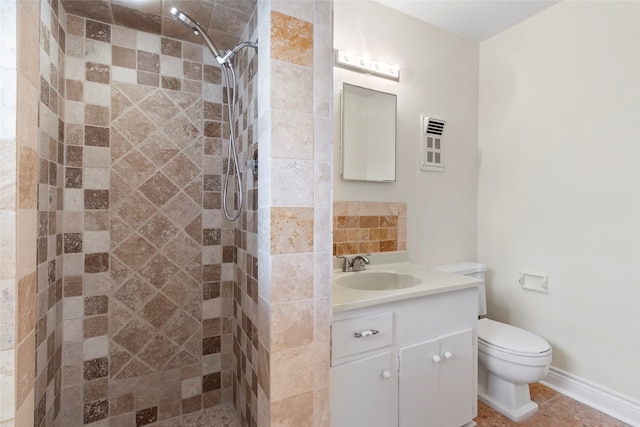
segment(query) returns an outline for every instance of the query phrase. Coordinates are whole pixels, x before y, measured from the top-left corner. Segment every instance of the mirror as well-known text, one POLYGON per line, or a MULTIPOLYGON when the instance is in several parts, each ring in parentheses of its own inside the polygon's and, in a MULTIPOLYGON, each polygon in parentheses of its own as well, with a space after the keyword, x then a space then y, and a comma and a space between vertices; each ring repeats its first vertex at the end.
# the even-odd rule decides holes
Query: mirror
POLYGON ((342 108, 342 179, 347 180, 382 182, 394 182, 396 178, 395 168, 396 158, 396 95, 382 92, 349 84, 343 82, 342 108))

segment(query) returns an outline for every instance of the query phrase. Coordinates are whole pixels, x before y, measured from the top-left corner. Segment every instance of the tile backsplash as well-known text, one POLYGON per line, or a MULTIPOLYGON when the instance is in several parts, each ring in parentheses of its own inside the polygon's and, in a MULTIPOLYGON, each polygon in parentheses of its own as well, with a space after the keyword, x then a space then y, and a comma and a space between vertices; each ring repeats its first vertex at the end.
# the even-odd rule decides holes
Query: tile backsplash
POLYGON ((407 210, 406 203, 400 202, 363 202, 335 201, 333 207, 333 256, 350 254, 373 253, 400 251, 406 251, 407 233, 407 210))

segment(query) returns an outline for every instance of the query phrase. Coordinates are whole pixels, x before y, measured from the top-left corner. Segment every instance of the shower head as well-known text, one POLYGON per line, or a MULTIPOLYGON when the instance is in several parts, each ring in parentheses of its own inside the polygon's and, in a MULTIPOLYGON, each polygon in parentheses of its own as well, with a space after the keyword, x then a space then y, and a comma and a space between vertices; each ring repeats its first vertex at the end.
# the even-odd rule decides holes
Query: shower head
POLYGON ((196 35, 201 35, 214 56, 219 63, 222 64, 226 62, 226 58, 221 55, 219 50, 216 47, 211 39, 208 35, 198 23, 190 18, 190 17, 173 6, 170 11, 175 20, 183 24, 189 28, 196 35))
POLYGON ((197 35, 201 32, 199 25, 191 19, 185 14, 176 8, 174 6, 170 11, 175 20, 182 23, 188 27, 197 35))

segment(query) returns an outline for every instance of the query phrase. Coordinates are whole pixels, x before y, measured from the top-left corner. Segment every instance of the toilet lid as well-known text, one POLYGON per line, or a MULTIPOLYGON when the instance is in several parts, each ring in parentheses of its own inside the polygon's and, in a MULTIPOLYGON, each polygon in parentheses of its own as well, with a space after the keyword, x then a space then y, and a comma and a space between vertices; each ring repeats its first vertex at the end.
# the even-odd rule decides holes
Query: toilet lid
POLYGON ((503 323, 484 318, 478 321, 478 339, 488 345, 502 349, 506 352, 515 354, 538 356, 551 350, 548 342, 539 336, 525 330, 503 323))

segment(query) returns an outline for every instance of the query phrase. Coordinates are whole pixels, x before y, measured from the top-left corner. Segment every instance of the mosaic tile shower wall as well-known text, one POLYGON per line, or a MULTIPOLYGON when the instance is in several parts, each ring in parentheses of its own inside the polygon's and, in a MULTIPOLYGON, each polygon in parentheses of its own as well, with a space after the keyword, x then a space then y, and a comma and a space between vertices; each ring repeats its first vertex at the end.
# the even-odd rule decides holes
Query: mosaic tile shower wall
MULTIPOLYGON (((222 276, 222 291, 226 297, 231 288, 233 293, 233 323, 227 318, 223 319, 222 332, 224 336, 231 328, 233 335, 233 358, 224 358, 223 363, 226 369, 233 360, 233 378, 223 377, 223 384, 228 385, 228 380, 233 381, 233 401, 242 426, 256 426, 257 413, 258 353, 257 305, 258 301, 258 265, 257 244, 258 222, 258 179, 252 168, 248 167, 241 161, 244 197, 243 211, 238 221, 234 222, 232 239, 223 239, 222 250, 223 269, 222 276)), ((244 49, 236 58, 236 69, 239 75, 238 112, 234 125, 236 130, 236 145, 242 159, 258 159, 257 123, 258 103, 257 77, 258 67, 258 57, 255 49, 244 49)), ((244 40, 256 40, 256 15, 254 14, 248 25, 242 38, 244 40)), ((220 204, 217 199, 213 206, 205 206, 205 215, 208 209, 218 209, 211 214, 219 215, 220 204)), ((214 147, 227 147, 226 132, 224 144, 214 140, 214 147)), ((218 284, 213 283, 215 291, 218 284)))
POLYGON ((61 410, 61 375, 63 344, 63 276, 64 272, 63 247, 63 194, 65 181, 64 164, 65 112, 64 107, 65 85, 65 14, 55 0, 50 3, 41 2, 40 21, 40 78, 39 139, 37 257, 36 363, 34 426, 53 425, 61 410))
MULTIPOLYGON (((66 83, 67 91, 64 246, 64 339, 62 391, 62 421, 64 425, 83 425, 109 419, 111 425, 147 425, 167 420, 180 423, 180 416, 232 400, 234 345, 234 264, 237 254, 234 244, 243 234, 234 230, 234 224, 223 219, 220 210, 222 181, 226 163, 226 142, 229 132, 220 71, 200 45, 183 42, 70 15, 67 21, 66 83)), ((247 54, 238 70, 243 80, 243 107, 237 123, 245 150, 251 152, 251 117, 245 111, 254 104, 248 93, 252 62, 247 54)), ((242 225, 253 222, 249 213, 245 213, 242 225)))
MULTIPOLYGON (((253 157, 257 143, 257 118, 264 119, 258 108, 257 62, 266 70, 259 84, 275 98, 268 108, 268 124, 260 129, 270 133, 272 120, 276 135, 261 134, 269 173, 273 164, 288 177, 303 165, 314 177, 300 181, 293 193, 284 180, 272 183, 267 173, 268 202, 259 214, 256 177, 244 176, 246 210, 238 223, 228 224, 220 215, 220 194, 228 129, 218 118, 225 118, 224 97, 217 75, 202 73, 214 63, 206 53, 199 58, 190 44, 65 14, 56 0, 42 0, 44 21, 61 14, 58 24, 64 31, 63 71, 64 116, 56 122, 56 132, 63 123, 63 153, 56 153, 56 183, 61 186, 64 211, 55 217, 61 258, 63 310, 48 313, 47 325, 61 319, 63 328, 47 345, 63 338, 59 378, 43 395, 45 425, 176 425, 194 418, 197 410, 221 402, 233 401, 244 425, 262 425, 296 420, 326 426, 328 421, 328 326, 330 322, 330 237, 322 232, 309 240, 310 232, 326 230, 330 223, 330 110, 331 42, 330 2, 280 3, 263 2, 260 34, 268 61, 258 60, 252 51, 240 58, 241 94, 240 113, 236 122, 243 158, 253 157), (287 234, 296 235, 286 224, 295 223, 303 225, 302 247, 282 247, 284 234, 271 243, 276 265, 274 296, 265 306, 257 288, 271 285, 269 268, 258 286, 258 219, 270 221, 269 210, 275 214, 272 238, 282 224, 287 234), (198 164, 196 145, 174 148, 162 138, 174 130, 165 125, 163 113, 177 118, 200 144, 201 156, 198 164), (181 275, 180 286, 197 276, 204 285, 198 314, 196 298, 184 302, 166 286, 173 276, 181 275), (298 281, 285 276, 289 260, 303 260, 309 268, 301 292, 287 296, 285 290, 298 281), (199 321, 196 332, 185 338, 171 336, 166 326, 178 317, 199 321), (144 268, 161 255, 170 269, 153 278, 144 268), (192 218, 196 177, 189 174, 201 174, 201 214, 192 218), (303 315, 289 341, 285 319, 289 312, 303 315), (179 156, 188 173, 173 175, 169 164, 179 156), (140 334, 142 344, 139 349, 128 334, 119 334, 127 328, 140 334), (148 140, 143 133, 148 121, 159 127, 153 131, 155 141, 148 140), (144 351, 154 345, 164 350, 168 341, 171 356, 144 351), (135 175, 123 163, 135 151, 135 175), (188 101, 194 95, 201 95, 200 126, 196 104, 188 101), (164 226, 178 229, 172 240, 163 234, 164 226), (309 367, 303 376, 291 375, 296 366, 309 367), (150 306, 152 301, 169 319, 156 316, 150 306), (200 258, 189 250, 200 237, 200 258), (142 291, 117 293, 127 284, 142 291), (280 55, 293 47, 305 55, 280 55), (277 46, 271 61, 270 35, 277 46), (274 320, 259 317, 273 309, 274 320), (143 148, 157 141, 158 151, 143 148), (140 310, 132 310, 126 303, 137 304, 140 310), (163 216, 158 225, 144 227, 163 216), (185 204, 171 204, 176 197, 185 204)), ((49 357, 49 346, 38 352, 38 358, 49 357)), ((40 311, 50 301, 40 296, 40 311)))

